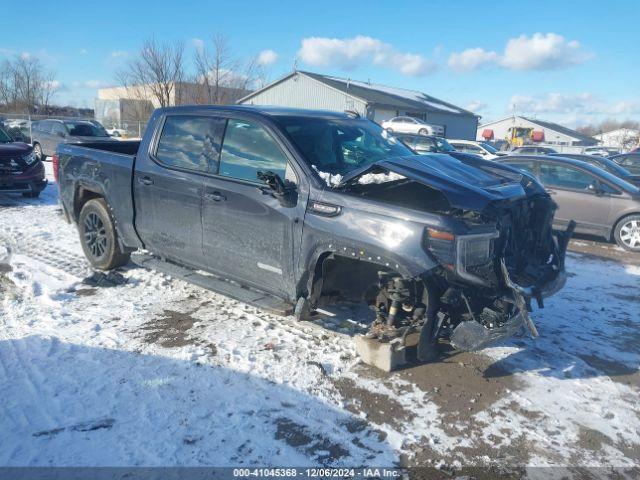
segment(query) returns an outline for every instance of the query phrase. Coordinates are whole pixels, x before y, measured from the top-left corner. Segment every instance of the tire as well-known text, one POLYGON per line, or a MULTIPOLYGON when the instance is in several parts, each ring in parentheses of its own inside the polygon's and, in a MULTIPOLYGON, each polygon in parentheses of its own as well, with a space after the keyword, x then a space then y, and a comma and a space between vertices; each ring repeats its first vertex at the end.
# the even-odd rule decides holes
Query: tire
POLYGON ((85 203, 79 215, 78 228, 82 248, 92 267, 101 270, 110 270, 126 264, 129 260, 130 255, 121 251, 119 246, 117 233, 106 203, 103 198, 95 198, 85 203))
POLYGON ((626 250, 634 252, 640 252, 640 215, 638 214, 626 216, 618 222, 614 228, 614 239, 619 246, 626 250))
POLYGON ((37 159, 37 160, 44 161, 45 156, 44 156, 42 148, 40 144, 36 142, 36 143, 33 144, 33 151, 37 159))
POLYGON ((423 128, 418 131, 418 134, 421 135, 425 136, 429 134, 428 130, 423 128))
POLYGON ((24 197, 31 198, 38 198, 41 192, 40 191, 36 191, 34 192, 26 192, 22 193, 23 198, 24 197))

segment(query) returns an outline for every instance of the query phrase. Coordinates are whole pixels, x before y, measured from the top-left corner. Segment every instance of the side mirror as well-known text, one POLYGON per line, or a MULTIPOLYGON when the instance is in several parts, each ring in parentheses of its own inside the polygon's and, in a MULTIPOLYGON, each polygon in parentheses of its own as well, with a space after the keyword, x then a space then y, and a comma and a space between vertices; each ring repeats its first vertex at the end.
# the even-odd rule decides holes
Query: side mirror
POLYGON ((603 191, 599 184, 596 182, 591 182, 587 188, 588 191, 597 195, 599 195, 603 193, 603 191))
POLYGON ((428 149, 429 152, 437 153, 437 148, 434 146, 430 146, 428 149))
POLYGON ((66 137, 66 134, 63 132, 59 131, 55 133, 57 134, 56 135, 62 138, 66 137))
POLYGON ((264 195, 265 193, 277 199, 282 206, 290 208, 297 204, 297 192, 296 185, 292 182, 288 180, 284 180, 277 174, 271 171, 264 172, 260 171, 257 174, 257 178, 266 185, 260 188, 264 195))

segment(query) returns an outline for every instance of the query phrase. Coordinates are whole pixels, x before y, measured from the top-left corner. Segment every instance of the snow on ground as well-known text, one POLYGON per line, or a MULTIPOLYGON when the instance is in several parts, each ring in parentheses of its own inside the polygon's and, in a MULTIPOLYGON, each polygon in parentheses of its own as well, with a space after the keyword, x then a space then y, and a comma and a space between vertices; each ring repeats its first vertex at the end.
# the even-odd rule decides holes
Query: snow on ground
POLYGON ((0 465, 216 465, 427 465, 451 468, 462 465, 537 466, 631 466, 640 463, 640 294, 639 267, 571 253, 566 263, 571 275, 567 287, 532 314, 541 334, 539 339, 518 338, 479 353, 447 354, 441 363, 417 366, 388 376, 358 363, 350 335, 360 312, 346 305, 322 325, 275 316, 156 272, 130 267, 106 276, 93 274, 84 260, 74 227, 63 222, 57 203, 56 186, 51 184, 39 199, 0 196, 0 465))

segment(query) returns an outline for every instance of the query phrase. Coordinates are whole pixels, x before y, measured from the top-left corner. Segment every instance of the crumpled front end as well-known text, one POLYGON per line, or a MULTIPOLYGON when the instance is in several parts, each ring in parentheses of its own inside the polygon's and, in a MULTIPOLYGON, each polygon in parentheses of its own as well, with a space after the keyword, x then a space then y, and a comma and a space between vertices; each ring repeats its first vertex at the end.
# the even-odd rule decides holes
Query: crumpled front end
POLYGON ((454 237, 447 248, 435 233, 428 236, 428 249, 445 265, 444 274, 448 286, 440 301, 445 317, 440 333, 448 337, 453 346, 462 350, 479 350, 501 339, 510 337, 524 326, 535 338, 537 331, 529 315, 533 299, 540 308, 544 306, 543 299, 562 288, 566 280, 565 259, 567 245, 574 227, 573 223, 565 232, 552 231, 552 224, 556 205, 545 193, 539 193, 511 202, 492 203, 481 214, 465 213, 470 233, 454 237))

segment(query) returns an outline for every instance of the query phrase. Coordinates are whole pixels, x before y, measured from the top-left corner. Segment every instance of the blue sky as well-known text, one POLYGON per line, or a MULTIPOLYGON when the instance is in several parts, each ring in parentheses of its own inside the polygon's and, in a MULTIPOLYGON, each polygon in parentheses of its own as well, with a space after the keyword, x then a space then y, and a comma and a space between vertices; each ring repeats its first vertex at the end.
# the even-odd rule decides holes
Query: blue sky
POLYGON ((640 65, 638 61, 640 2, 636 0, 618 1, 493 2, 465 1, 290 1, 254 2, 232 1, 111 1, 91 4, 91 8, 79 8, 77 2, 51 2, 29 1, 29 14, 4 16, 0 21, 0 58, 25 53, 38 57, 55 72, 59 86, 55 99, 56 103, 92 107, 97 87, 116 84, 116 71, 132 57, 146 38, 183 41, 190 57, 199 39, 207 42, 214 33, 226 35, 236 55, 246 58, 262 54, 269 80, 289 72, 297 59, 298 68, 423 91, 454 104, 471 108, 488 121, 510 114, 515 106, 516 112, 577 125, 608 118, 640 120, 640 65))

